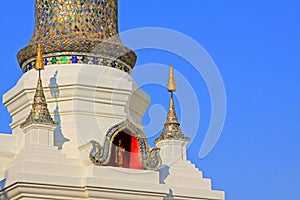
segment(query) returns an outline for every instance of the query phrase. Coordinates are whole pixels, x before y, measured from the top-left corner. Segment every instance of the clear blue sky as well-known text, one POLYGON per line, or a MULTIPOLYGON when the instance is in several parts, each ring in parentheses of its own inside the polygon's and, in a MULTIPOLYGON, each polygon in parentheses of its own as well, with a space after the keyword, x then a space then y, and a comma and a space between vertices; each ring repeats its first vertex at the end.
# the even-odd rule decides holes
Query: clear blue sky
MULTIPOLYGON (((226 122, 219 142, 208 156, 200 160, 197 155, 203 138, 200 134, 189 150, 188 156, 204 172, 204 176, 212 178, 214 189, 225 190, 228 200, 295 200, 300 199, 300 188, 299 184, 300 176, 300 106, 299 102, 300 94, 300 2, 295 0, 279 1, 274 0, 216 1, 195 1, 190 0, 182 1, 173 0, 155 1, 128 1, 120 0, 120 31, 149 26, 169 28, 183 33, 193 38, 205 48, 217 65, 222 76, 226 88, 227 100, 227 113, 226 122)), ((22 74, 17 64, 16 53, 29 42, 33 31, 33 0, 24 1, 3 1, 0 15, 1 33, 1 53, 0 96, 14 86, 22 74)), ((209 95, 202 79, 194 77, 186 62, 175 55, 160 51, 148 50, 138 51, 139 59, 138 64, 153 63, 160 63, 165 65, 174 64, 177 71, 189 78, 191 83, 197 92, 197 97, 202 100, 202 118, 200 130, 207 129, 210 116, 210 108, 209 95)), ((148 87, 143 88, 152 96, 152 103, 167 106, 168 96, 162 87, 148 87)), ((9 124, 11 120, 7 111, 1 104, 0 109, 0 132, 10 133, 9 124)), ((191 122, 194 116, 191 112, 191 122)))

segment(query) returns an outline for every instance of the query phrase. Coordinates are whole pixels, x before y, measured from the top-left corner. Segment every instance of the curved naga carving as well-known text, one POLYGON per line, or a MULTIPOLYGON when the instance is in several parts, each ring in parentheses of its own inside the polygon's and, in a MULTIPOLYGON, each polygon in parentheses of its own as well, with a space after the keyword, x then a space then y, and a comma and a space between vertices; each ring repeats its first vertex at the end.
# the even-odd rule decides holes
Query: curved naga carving
POLYGON ((92 162, 96 165, 100 166, 107 165, 109 161, 111 154, 111 152, 112 142, 117 134, 123 130, 127 129, 138 139, 142 161, 143 167, 146 169, 150 170, 154 170, 158 169, 161 165, 161 159, 159 154, 160 150, 159 148, 155 148, 149 149, 149 146, 144 134, 140 129, 128 120, 125 121, 113 127, 108 131, 104 144, 104 146, 101 146, 98 142, 94 141, 91 141, 92 147, 92 149, 90 153, 90 158, 92 162))
POLYGON ((145 168, 146 169, 158 169, 161 165, 162 162, 160 156, 159 151, 160 153, 160 148, 153 148, 147 153, 147 157, 144 159, 143 160, 143 165, 145 168))
POLYGON ((89 156, 92 162, 96 165, 102 166, 103 164, 103 162, 101 162, 101 158, 103 158, 103 148, 99 143, 95 141, 91 141, 92 147, 92 149, 89 156))

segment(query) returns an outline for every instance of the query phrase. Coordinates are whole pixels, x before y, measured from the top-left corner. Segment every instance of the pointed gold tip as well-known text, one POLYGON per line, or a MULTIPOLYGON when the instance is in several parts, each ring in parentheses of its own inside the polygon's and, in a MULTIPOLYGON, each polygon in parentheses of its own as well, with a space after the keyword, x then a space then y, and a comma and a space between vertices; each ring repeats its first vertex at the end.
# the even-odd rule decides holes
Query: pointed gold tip
POLYGON ((175 92, 176 90, 176 84, 174 74, 173 66, 171 64, 170 69, 168 84, 168 91, 171 92, 175 92))
POLYGON ((161 134, 158 138, 155 139, 154 143, 156 144, 161 141, 168 140, 177 140, 189 142, 189 138, 184 135, 180 127, 180 125, 175 109, 173 93, 174 92, 176 91, 176 85, 173 66, 170 66, 170 70, 168 86, 168 91, 172 93, 170 100, 169 110, 168 113, 165 124, 164 123, 164 128, 161 134))
POLYGON ((38 43, 37 56, 35 65, 35 69, 38 70, 44 70, 44 62, 42 48, 42 44, 40 43, 38 43))

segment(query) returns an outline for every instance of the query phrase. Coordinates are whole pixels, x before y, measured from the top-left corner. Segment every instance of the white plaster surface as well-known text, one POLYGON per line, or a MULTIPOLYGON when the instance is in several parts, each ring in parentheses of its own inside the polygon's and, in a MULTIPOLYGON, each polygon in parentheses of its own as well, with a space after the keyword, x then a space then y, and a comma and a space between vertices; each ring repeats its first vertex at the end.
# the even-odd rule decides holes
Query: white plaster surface
MULTIPOLYGON (((52 115, 58 105, 61 124, 61 131, 64 137, 70 141, 63 144, 63 151, 68 157, 77 158, 79 154, 78 147, 94 140, 98 141, 102 144, 108 129, 128 118, 135 122, 142 130, 143 127, 141 121, 150 101, 149 96, 141 90, 137 88, 134 81, 131 76, 124 72, 119 70, 103 66, 87 65, 52 65, 47 67, 42 73, 42 77, 45 95, 47 100, 49 110, 52 115), (56 81, 58 86, 59 92, 58 98, 51 97, 51 91, 49 87, 51 78, 54 77, 55 72, 57 72, 56 81)), ((37 71, 31 70, 22 76, 15 87, 14 87, 3 96, 3 103, 7 108, 12 117, 12 121, 11 126, 13 135, 23 134, 20 125, 25 119, 30 111, 37 82, 37 71)), ((20 146, 20 150, 24 146, 20 146)))
POLYGON ((170 199, 194 200, 198 199, 207 200, 224 200, 224 192, 211 190, 211 181, 202 177, 202 173, 192 164, 186 160, 186 143, 179 141, 162 141, 156 145, 161 148, 161 155, 164 165, 159 171, 140 170, 95 166, 91 164, 88 157, 91 147, 90 141, 94 140, 102 143, 109 128, 128 118, 135 122, 139 127, 143 128, 141 120, 149 104, 150 99, 142 90, 138 89, 130 76, 124 72, 110 68, 90 65, 54 65, 47 68, 42 74, 45 93, 51 115, 58 106, 61 123, 61 132, 69 141, 64 144, 61 151, 53 144, 53 134, 54 127, 46 126, 27 126, 24 130, 20 129, 20 125, 26 118, 30 110, 37 80, 37 73, 33 70, 24 74, 15 87, 10 90, 2 99, 12 117, 12 135, 0 134, 0 200, 41 200, 45 199, 80 200, 163 200, 170 199), (56 99, 52 95, 49 87, 50 79, 57 70, 57 80, 59 95, 56 99))

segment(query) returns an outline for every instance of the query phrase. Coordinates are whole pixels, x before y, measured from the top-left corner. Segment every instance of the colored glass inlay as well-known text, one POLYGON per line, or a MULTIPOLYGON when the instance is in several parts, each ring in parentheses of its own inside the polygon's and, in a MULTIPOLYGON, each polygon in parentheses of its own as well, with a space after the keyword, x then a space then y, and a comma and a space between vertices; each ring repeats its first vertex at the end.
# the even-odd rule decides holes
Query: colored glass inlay
MULTIPOLYGON (((75 64, 84 62, 84 55, 89 54, 95 54, 96 60, 92 57, 88 58, 87 63, 99 65, 110 65, 114 60, 118 60, 119 65, 128 66, 130 71, 134 67, 136 60, 136 54, 132 51, 123 45, 120 39, 118 31, 118 0, 35 0, 35 27, 33 36, 28 46, 21 50, 18 54, 18 59, 23 71, 28 70, 28 63, 36 57, 36 53, 37 43, 41 42, 43 45, 43 54, 52 55, 45 60, 45 65, 56 64, 75 64), (59 52, 60 58, 58 59, 57 53, 59 52), (73 52, 72 58, 69 52, 73 52)), ((123 71, 126 67, 121 67, 123 71)), ((112 67, 119 68, 116 66, 112 65, 112 67)))
POLYGON ((60 60, 61 64, 68 64, 69 60, 67 56, 62 56, 60 60))

